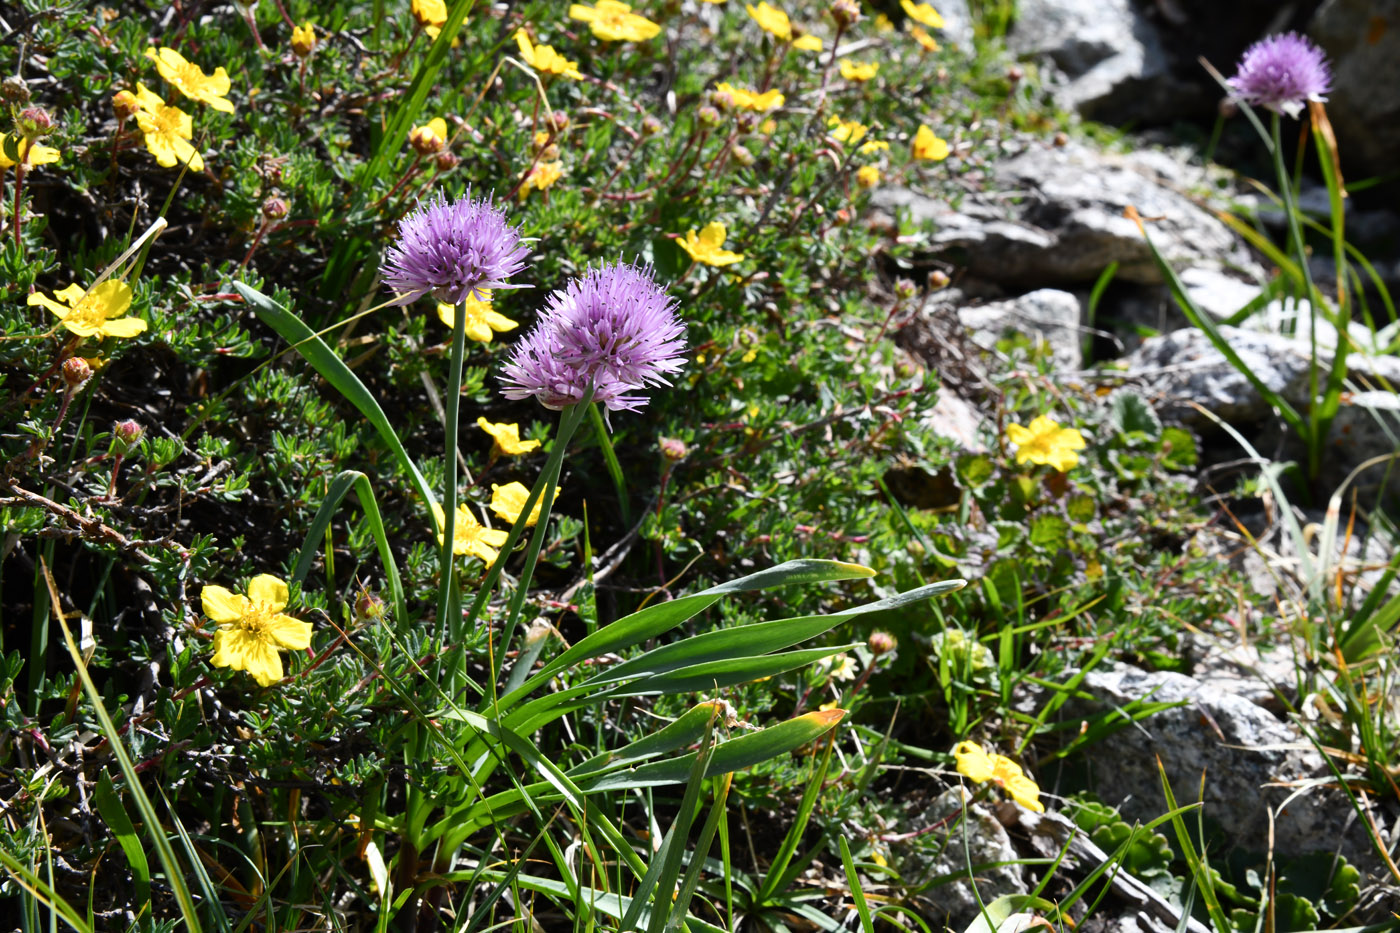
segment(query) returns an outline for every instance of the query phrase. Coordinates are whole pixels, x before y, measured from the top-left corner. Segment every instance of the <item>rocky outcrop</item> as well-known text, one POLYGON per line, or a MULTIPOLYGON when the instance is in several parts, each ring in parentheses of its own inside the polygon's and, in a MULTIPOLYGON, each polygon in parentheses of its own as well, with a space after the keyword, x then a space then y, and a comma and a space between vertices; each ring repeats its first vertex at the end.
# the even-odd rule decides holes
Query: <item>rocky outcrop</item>
POLYGON ((1356 175, 1382 174, 1393 171, 1400 146, 1400 0, 1325 0, 1312 18, 1308 31, 1328 55, 1334 72, 1333 88, 1328 96, 1327 111, 1338 136, 1340 152, 1356 175))

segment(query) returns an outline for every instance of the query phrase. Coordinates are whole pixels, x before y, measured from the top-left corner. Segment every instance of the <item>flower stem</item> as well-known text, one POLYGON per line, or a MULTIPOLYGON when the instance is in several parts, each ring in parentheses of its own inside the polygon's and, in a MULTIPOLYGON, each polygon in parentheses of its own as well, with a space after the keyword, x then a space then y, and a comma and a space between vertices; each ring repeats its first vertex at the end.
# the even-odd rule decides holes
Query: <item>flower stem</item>
POLYGON ((466 313, 464 301, 458 305, 454 317, 446 406, 444 450, 444 480, 442 544, 440 551, 440 584, 437 601, 437 631, 440 639, 449 635, 455 644, 461 635, 459 611, 449 625, 450 608, 459 604, 458 599, 452 598, 455 563, 454 553, 457 494, 457 445, 464 350, 466 313))

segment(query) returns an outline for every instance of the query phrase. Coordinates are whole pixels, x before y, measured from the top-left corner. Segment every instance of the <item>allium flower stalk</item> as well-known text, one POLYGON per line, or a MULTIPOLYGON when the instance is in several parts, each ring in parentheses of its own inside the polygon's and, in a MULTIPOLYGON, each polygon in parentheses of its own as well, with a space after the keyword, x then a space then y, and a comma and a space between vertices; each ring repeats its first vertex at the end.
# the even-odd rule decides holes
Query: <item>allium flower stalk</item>
POLYGON ((1297 118, 1308 100, 1323 101, 1331 85, 1331 72, 1322 51, 1305 37, 1291 32, 1267 37, 1249 47, 1243 55, 1235 75, 1227 81, 1235 96, 1246 103, 1297 118))
POLYGON ((507 279, 522 269, 530 250, 521 241, 520 230, 508 223, 504 212, 487 199, 474 199, 469 195, 449 202, 442 194, 399 221, 397 242, 389 248, 384 265, 383 281, 399 295, 394 304, 407 304, 429 293, 442 302, 460 305, 469 295, 485 301, 484 290, 523 287, 509 285, 507 279))
POLYGON ((656 283, 651 268, 616 262, 591 269, 550 295, 539 323, 517 343, 504 369, 504 395, 511 399, 535 398, 544 406, 558 411, 582 401, 593 386, 593 399, 611 410, 636 410, 645 405, 647 387, 670 382, 666 377, 683 367, 684 327, 675 314, 676 302, 656 283))

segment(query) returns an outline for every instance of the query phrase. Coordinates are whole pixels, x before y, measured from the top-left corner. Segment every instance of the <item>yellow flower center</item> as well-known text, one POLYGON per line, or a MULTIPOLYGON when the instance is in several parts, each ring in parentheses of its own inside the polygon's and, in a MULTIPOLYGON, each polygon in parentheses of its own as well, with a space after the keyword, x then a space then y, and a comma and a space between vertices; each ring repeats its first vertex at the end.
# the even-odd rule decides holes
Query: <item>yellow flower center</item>
POLYGON ((274 608, 264 603, 250 600, 247 609, 233 625, 252 637, 265 641, 271 641, 271 619, 279 613, 274 608))
POLYGON ((163 135, 180 136, 180 111, 176 108, 162 106, 159 110, 150 114, 156 133, 163 135))
POLYGON ((99 328, 107 319, 107 308, 89 291, 78 303, 64 320, 68 325, 83 328, 99 328))

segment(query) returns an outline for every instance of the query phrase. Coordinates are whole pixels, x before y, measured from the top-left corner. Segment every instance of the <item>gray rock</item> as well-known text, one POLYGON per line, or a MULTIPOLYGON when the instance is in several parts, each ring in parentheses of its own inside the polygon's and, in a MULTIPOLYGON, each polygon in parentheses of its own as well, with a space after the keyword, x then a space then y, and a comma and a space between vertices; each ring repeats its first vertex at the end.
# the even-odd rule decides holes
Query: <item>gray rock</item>
MULTIPOLYGON (((949 828, 940 850, 932 855, 925 844, 895 843, 893 853, 905 884, 916 889, 945 878, 961 876, 966 879, 971 865, 1016 861, 1020 858, 1004 827, 991 810, 981 804, 970 804, 973 795, 965 788, 957 785, 941 793, 913 824, 919 826, 946 824, 949 828)), ((1017 865, 1007 864, 976 871, 977 897, 966 880, 933 885, 922 891, 922 898, 945 911, 946 925, 956 929, 965 928, 980 912, 977 896, 985 903, 1005 894, 1023 894, 1029 891, 1017 865)))
POLYGON ((1011 300, 958 308, 960 322, 970 331, 974 343, 990 348, 1008 332, 1027 335, 1049 344, 1056 366, 1072 370, 1081 368, 1081 303, 1074 294, 1053 289, 1038 289, 1011 300))
POLYGON ((1218 321, 1228 318, 1259 297, 1262 290, 1258 284, 1247 282, 1236 276, 1208 267, 1192 267, 1177 273, 1187 294, 1198 308, 1218 321))
POLYGON ((974 36, 972 19, 967 0, 942 0, 934 5, 945 22, 944 26, 938 34, 963 51, 972 52, 974 36))
POLYGON ((1342 157, 1355 167, 1351 172, 1358 176, 1388 172, 1394 169, 1396 152, 1400 150, 1400 0, 1325 0, 1312 18, 1307 31, 1328 54, 1334 77, 1326 109, 1337 133, 1342 157))
POLYGON ((1146 672, 1124 664, 1088 673, 1081 687, 1095 699, 1066 704, 1070 720, 1115 709, 1150 696, 1153 701, 1185 701, 1185 705, 1163 711, 1096 742, 1087 755, 1093 785, 1102 800, 1119 807, 1128 819, 1151 820, 1166 811, 1157 763, 1160 759, 1180 805, 1195 801, 1200 790, 1205 817, 1218 823, 1228 837, 1251 849, 1264 850, 1272 837, 1275 855, 1289 857, 1316 851, 1337 851, 1362 868, 1378 868, 1365 834, 1342 793, 1319 785, 1295 796, 1295 787, 1268 786, 1278 782, 1301 781, 1331 773, 1299 731, 1249 700, 1210 683, 1169 672, 1146 672), (1268 811, 1275 811, 1271 827, 1268 811))
POLYGON ((945 387, 939 387, 936 404, 921 417, 922 423, 936 435, 951 439, 966 451, 977 453, 985 452, 986 448, 981 436, 984 419, 973 405, 945 387))
POLYGON ((1174 91, 1168 59, 1155 29, 1135 9, 1130 0, 1020 0, 1016 24, 1007 36, 1009 50, 1021 56, 1046 56, 1066 79, 1053 88, 1058 105, 1089 118, 1113 122, 1129 119, 1147 109, 1162 110, 1174 91))
POLYGON ((1154 244, 1174 266, 1241 270, 1247 278, 1263 279, 1263 273, 1229 228, 1181 192, 1205 184, 1205 174, 1159 152, 1121 156, 1098 152, 1077 144, 1054 148, 1038 144, 996 166, 987 190, 999 192, 999 198, 970 196, 958 208, 903 188, 879 189, 874 204, 886 210, 906 209, 913 221, 932 224, 930 258, 955 263, 967 275, 1013 288, 1090 286, 1111 262, 1118 262, 1117 282, 1160 283, 1163 279, 1136 224, 1123 215, 1129 205, 1150 219, 1154 244))

